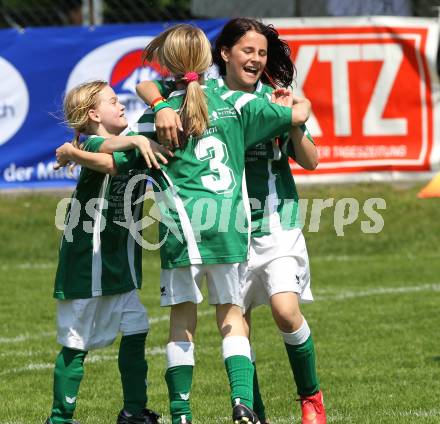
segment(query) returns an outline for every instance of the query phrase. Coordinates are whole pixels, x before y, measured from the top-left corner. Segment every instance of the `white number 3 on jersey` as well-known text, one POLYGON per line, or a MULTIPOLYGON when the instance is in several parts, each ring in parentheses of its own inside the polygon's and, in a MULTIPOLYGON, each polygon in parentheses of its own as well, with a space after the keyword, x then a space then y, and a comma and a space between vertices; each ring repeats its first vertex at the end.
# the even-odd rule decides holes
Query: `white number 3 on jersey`
POLYGON ((219 194, 227 193, 233 190, 236 184, 233 172, 226 164, 229 158, 226 146, 222 141, 213 136, 210 136, 199 140, 195 149, 195 154, 198 160, 203 161, 209 160, 210 169, 213 174, 202 176, 201 179, 203 186, 210 190, 219 194))

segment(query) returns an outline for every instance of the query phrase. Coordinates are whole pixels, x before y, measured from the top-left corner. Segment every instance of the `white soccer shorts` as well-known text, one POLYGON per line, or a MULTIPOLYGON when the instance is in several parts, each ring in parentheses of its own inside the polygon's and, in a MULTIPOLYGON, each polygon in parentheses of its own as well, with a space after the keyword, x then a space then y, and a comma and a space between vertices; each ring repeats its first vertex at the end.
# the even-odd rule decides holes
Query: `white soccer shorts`
POLYGON ((112 344, 120 331, 124 335, 132 335, 147 332, 150 327, 146 310, 140 301, 137 290, 133 290, 126 293, 114 295, 102 296, 84 299, 58 300, 57 311, 57 340, 61 345, 74 349, 85 351, 104 347, 112 344))
POLYGON ((245 311, 263 304, 269 304, 270 297, 277 293, 288 292, 298 293, 301 302, 309 302, 313 301, 310 285, 310 276, 309 261, 304 237, 300 228, 296 228, 288 231, 279 231, 269 235, 251 238, 250 253, 249 257, 247 278, 243 293, 245 311))
POLYGON ((202 302, 203 298, 202 294, 200 290, 205 276, 207 281, 209 301, 210 304, 233 304, 242 307, 243 305, 242 293, 246 278, 247 263, 243 263, 194 265, 161 270, 160 284, 161 288, 161 306, 168 306, 187 302, 191 302, 197 304, 202 302))

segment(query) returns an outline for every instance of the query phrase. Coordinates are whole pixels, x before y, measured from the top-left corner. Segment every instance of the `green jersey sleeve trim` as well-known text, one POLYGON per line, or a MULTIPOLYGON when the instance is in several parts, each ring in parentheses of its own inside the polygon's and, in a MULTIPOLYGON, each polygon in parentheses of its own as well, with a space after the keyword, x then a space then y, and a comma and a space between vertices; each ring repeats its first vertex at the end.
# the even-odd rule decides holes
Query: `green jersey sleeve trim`
POLYGON ((309 140, 310 141, 315 145, 315 143, 312 136, 309 131, 307 127, 303 124, 301 127, 301 128, 306 136, 309 140))

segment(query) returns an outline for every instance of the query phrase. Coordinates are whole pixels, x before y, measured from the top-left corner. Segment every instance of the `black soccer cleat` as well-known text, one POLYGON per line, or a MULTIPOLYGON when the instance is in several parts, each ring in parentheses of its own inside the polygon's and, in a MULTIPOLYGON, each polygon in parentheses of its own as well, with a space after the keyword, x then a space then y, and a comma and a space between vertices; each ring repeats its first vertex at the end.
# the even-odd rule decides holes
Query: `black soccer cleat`
POLYGON ((123 409, 119 414, 117 420, 117 424, 158 424, 161 416, 155 412, 149 409, 145 408, 139 413, 135 415, 127 416, 123 409))
POLYGON ((238 402, 233 407, 232 415, 232 419, 234 424, 260 424, 259 418, 254 411, 245 405, 238 402))

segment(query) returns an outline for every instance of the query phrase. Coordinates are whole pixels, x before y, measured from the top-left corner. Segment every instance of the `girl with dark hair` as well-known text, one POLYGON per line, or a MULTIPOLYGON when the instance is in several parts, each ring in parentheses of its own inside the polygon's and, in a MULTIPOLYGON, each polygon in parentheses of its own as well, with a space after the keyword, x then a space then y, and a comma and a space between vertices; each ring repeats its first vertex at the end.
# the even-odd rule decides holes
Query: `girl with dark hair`
MULTIPOLYGON (((290 58, 290 48, 284 41, 280 39, 278 33, 273 26, 264 24, 256 20, 245 18, 237 18, 229 21, 224 27, 217 39, 213 51, 213 61, 218 66, 220 75, 226 76, 227 66, 222 54, 225 49, 231 50, 247 33, 251 31, 264 36, 267 42, 267 61, 263 72, 259 80, 263 83, 273 87, 290 87, 294 78, 296 70, 290 58)), ((255 91, 255 83, 254 78, 251 78, 251 90, 255 91)), ((246 84, 244 78, 239 84, 242 91, 244 91, 242 85, 246 84)))
MULTIPOLYGON (((289 156, 294 158, 299 165, 312 171, 318 164, 317 150, 305 126, 293 128, 289 134, 276 140, 269 140, 246 151, 246 176, 248 192, 252 210, 252 233, 247 281, 244 293, 245 318, 250 332, 250 311, 260 304, 270 304, 273 316, 283 338, 300 399, 302 412, 302 424, 326 424, 326 417, 315 364, 315 350, 309 327, 300 310, 300 301, 309 302, 313 300, 310 285, 309 262, 304 238, 301 229, 297 192, 288 161, 289 156)), ((233 90, 239 90, 270 99, 274 88, 278 86, 287 88, 292 84, 295 73, 288 45, 282 41, 274 28, 252 19, 236 18, 226 24, 216 41, 213 53, 214 62, 219 68, 221 78, 205 81, 208 86, 215 87, 226 96, 233 90)), ((159 141, 178 146, 178 134, 182 126, 178 115, 169 108, 163 106, 156 114, 156 128, 159 141)), ((137 92, 149 105, 158 96, 167 94, 173 89, 168 83, 144 81, 137 86, 137 92)), ((265 409, 259 391, 256 372, 254 378, 254 408, 263 424, 266 420, 265 409)), ((294 102, 300 102, 305 99, 294 96, 294 102)))

